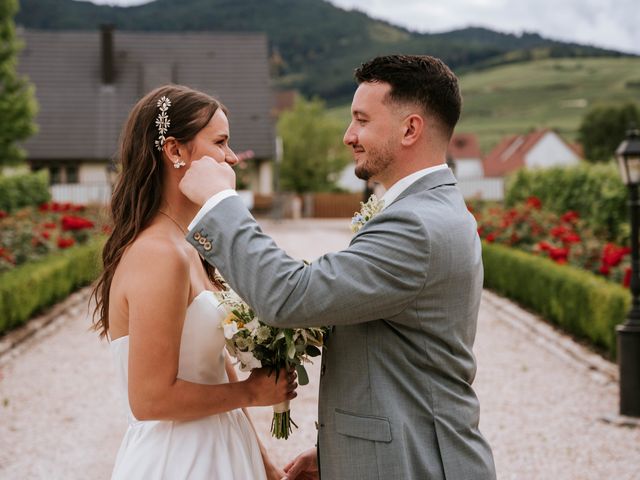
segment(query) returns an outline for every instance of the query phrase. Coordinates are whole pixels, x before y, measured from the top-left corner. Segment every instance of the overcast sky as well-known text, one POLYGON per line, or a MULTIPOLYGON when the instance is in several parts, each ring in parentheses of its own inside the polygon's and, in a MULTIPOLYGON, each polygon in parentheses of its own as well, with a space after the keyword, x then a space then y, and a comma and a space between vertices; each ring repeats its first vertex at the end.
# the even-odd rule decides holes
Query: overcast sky
MULTIPOLYGON (((638 0, 430 0, 330 0, 333 4, 347 9, 356 8, 373 16, 419 32, 440 32, 470 26, 483 26, 503 32, 518 33, 523 31, 535 32, 550 38, 611 48, 622 51, 640 54, 640 9, 638 0)), ((145 0, 91 0, 95 3, 117 5, 135 5, 149 2, 145 0)))

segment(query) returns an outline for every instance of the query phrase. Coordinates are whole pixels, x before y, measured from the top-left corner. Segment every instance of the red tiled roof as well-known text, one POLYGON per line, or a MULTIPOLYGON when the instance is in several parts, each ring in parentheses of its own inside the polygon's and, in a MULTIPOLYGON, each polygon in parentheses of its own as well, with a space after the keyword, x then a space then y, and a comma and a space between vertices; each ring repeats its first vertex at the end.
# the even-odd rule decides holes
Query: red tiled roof
POLYGON ((452 136, 448 149, 447 155, 455 160, 462 159, 468 159, 473 158, 480 159, 482 155, 476 135, 471 133, 457 133, 452 136))
POLYGON ((483 160, 484 175, 488 177, 500 177, 505 175, 525 166, 525 159, 526 155, 539 140, 551 130, 547 129, 542 129, 530 133, 526 135, 515 135, 504 138, 483 160))

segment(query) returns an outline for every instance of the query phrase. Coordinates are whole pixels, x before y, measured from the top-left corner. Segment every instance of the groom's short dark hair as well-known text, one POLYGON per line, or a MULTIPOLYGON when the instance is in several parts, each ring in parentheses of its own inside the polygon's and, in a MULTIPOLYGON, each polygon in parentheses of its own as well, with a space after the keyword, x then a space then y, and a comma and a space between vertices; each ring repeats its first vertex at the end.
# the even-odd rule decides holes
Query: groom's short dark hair
POLYGON ((390 101, 400 103, 411 103, 421 106, 425 112, 439 120, 446 133, 450 136, 460 116, 462 101, 456 76, 440 59, 425 55, 390 55, 377 57, 361 65, 355 72, 355 77, 358 83, 369 82, 384 82, 390 84, 391 88, 389 96, 390 101))

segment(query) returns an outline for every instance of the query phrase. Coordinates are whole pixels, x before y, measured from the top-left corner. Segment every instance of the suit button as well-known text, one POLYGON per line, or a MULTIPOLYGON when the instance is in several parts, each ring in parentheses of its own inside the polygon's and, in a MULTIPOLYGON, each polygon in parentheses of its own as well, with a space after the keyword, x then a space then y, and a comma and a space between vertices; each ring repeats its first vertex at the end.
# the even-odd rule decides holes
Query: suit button
POLYGON ((198 241, 200 245, 204 246, 207 241, 205 238, 201 237, 198 241))
POLYGON ((193 236, 194 240, 199 241, 202 237, 200 233, 198 232, 196 232, 193 236))
POLYGON ((210 251, 212 247, 211 243, 208 241, 206 241, 203 245, 204 250, 206 251, 210 251))

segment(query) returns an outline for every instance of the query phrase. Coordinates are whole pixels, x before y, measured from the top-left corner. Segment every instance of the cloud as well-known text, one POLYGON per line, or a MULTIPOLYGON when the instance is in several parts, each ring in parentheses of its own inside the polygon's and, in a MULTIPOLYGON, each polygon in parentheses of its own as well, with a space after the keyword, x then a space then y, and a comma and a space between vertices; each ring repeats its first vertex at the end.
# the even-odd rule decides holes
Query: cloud
MULTIPOLYGON (((398 0, 328 0, 333 4, 347 9, 356 8, 370 15, 413 30, 423 32, 440 32, 468 26, 483 26, 503 32, 518 33, 525 31, 538 33, 549 38, 592 45, 640 54, 640 25, 637 0, 534 0, 452 0, 436 2, 425 0, 402 0, 400 9, 398 0)), ((91 0, 95 3, 117 5, 138 5, 152 0, 91 0)))
POLYGON ((421 32, 437 32, 470 26, 483 26, 505 32, 519 33, 523 31, 536 32, 550 38, 617 49, 629 52, 640 53, 640 30, 636 0, 618 0, 614 2, 607 0, 520 0, 514 3, 503 0, 451 0, 438 3, 421 0, 403 0, 402 8, 398 8, 397 2, 388 0, 330 0, 333 4, 346 8, 357 8, 375 17, 421 32))

